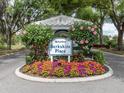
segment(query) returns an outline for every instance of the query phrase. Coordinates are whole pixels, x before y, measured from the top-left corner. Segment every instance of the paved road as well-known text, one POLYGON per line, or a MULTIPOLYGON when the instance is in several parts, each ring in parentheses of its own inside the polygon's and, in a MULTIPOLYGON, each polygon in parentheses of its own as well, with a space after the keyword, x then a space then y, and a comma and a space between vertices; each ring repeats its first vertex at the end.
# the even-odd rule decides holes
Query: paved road
POLYGON ((107 60, 109 65, 111 66, 114 71, 114 75, 112 77, 102 80, 88 82, 74 83, 43 83, 35 82, 24 80, 20 78, 16 77, 16 76, 14 73, 15 69, 21 65, 23 65, 25 60, 24 59, 24 53, 22 52, 23 53, 18 53, 14 55, 6 57, 1 57, 0 60, 0 93, 124 93, 124 57, 121 57, 106 53, 105 52, 106 60, 107 60))

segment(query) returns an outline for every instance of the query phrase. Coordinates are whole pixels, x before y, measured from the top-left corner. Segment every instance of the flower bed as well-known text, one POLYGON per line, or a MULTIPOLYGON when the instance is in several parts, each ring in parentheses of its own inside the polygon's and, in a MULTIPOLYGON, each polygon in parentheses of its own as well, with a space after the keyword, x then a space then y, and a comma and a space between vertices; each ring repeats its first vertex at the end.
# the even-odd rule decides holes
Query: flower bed
POLYGON ((27 74, 32 75, 34 75, 44 77, 84 77, 98 75, 104 74, 106 71, 106 67, 94 61, 89 61, 79 62, 81 63, 77 62, 71 62, 69 63, 64 60, 57 60, 53 62, 47 61, 37 61, 29 65, 26 65, 22 67, 20 71, 27 74))

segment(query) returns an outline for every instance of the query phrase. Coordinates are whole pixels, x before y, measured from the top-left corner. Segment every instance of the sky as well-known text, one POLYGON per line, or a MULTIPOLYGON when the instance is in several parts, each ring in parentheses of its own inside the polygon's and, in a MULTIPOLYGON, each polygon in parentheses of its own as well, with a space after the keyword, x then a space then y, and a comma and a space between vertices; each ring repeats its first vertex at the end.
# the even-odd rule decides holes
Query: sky
POLYGON ((115 24, 109 23, 104 23, 103 28, 103 35, 112 36, 117 36, 117 34, 118 34, 116 29, 114 25, 115 24))

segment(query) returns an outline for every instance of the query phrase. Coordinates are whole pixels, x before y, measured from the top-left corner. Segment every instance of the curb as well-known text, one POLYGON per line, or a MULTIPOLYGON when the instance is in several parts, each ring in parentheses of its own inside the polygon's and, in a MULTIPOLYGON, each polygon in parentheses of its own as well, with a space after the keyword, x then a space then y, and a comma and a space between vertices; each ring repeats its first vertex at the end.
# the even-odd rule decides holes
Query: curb
POLYGON ((110 67, 106 65, 108 67, 109 71, 106 73, 102 75, 93 76, 89 77, 84 77, 80 78, 82 77, 76 78, 61 78, 53 79, 47 78, 37 77, 31 76, 24 74, 19 71, 21 67, 19 67, 15 70, 15 74, 19 77, 23 79, 32 81, 43 82, 78 82, 91 81, 103 79, 110 77, 113 75, 113 71, 110 67))
POLYGON ((124 57, 124 55, 121 55, 109 52, 103 52, 106 53, 117 56, 122 57, 124 57))

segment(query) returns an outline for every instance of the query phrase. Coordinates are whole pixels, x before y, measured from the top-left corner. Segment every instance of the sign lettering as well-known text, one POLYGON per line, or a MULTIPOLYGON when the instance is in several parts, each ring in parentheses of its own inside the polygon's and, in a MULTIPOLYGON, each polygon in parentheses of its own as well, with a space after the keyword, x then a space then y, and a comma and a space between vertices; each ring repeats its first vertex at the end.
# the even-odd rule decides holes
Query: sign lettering
POLYGON ((72 41, 70 39, 62 38, 57 38, 53 39, 50 43, 49 48, 49 55, 54 56, 68 56, 72 55, 72 41))

